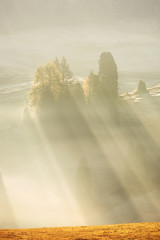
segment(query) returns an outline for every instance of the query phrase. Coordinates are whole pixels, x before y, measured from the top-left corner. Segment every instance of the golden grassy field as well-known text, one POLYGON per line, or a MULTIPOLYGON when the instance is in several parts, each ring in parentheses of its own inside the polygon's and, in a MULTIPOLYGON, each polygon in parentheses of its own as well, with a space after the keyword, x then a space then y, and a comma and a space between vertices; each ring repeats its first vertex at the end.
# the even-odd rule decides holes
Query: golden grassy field
POLYGON ((50 240, 55 239, 63 239, 82 240, 93 239, 91 240, 100 239, 104 239, 109 240, 113 239, 124 240, 129 240, 133 239, 134 240, 145 239, 150 240, 154 239, 156 240, 160 240, 160 222, 158 223, 140 223, 130 224, 108 225, 95 226, 77 227, 70 227, 50 228, 28 229, 14 229, 0 230, 0 239, 5 240, 9 239, 16 240, 24 239, 27 240, 41 240, 46 239, 50 240))

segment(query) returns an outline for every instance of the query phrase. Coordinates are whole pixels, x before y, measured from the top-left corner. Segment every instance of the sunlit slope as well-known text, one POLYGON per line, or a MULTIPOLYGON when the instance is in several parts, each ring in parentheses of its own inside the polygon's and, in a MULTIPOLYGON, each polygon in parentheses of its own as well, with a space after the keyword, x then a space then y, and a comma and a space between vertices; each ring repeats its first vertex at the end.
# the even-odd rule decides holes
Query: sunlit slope
POLYGON ((91 239, 121 239, 125 240, 132 239, 142 239, 146 239, 150 240, 155 239, 159 240, 160 238, 160 223, 136 223, 134 224, 128 224, 112 225, 108 225, 81 227, 73 227, 51 228, 29 229, 7 230, 0 230, 0 239, 17 239, 15 240, 22 239, 31 239, 29 240, 36 239, 51 239, 75 239, 79 240, 86 239, 84 240, 91 239))

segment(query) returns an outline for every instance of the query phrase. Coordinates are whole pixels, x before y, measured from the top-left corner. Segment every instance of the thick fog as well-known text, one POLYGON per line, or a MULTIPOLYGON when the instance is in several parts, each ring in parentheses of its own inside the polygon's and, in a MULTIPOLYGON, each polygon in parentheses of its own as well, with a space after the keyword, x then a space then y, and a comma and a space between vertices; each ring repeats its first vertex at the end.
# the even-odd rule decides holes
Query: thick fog
MULTIPOLYGON (((123 123, 126 127, 115 127, 105 120, 106 116, 101 108, 96 107, 86 116, 86 112, 75 102, 78 110, 77 117, 73 114, 71 109, 63 107, 50 125, 43 127, 32 113, 27 110, 28 104, 27 93, 31 85, 34 74, 38 65, 65 56, 72 72, 74 80, 82 83, 92 70, 98 75, 98 62, 100 54, 105 51, 110 51, 114 57, 118 70, 119 94, 135 90, 139 80, 144 80, 148 88, 160 84, 160 19, 159 15, 160 7, 160 0, 33 0, 0 0, 0 50, 1 54, 0 63, 0 186, 0 228, 8 228, 39 227, 73 225, 106 224, 145 221, 159 221, 159 179, 158 175, 159 143, 159 127, 157 123, 159 115, 159 100, 153 101, 147 98, 141 108, 120 108, 120 112, 126 112, 123 123), (150 112, 153 112, 154 119, 149 119, 150 112), (132 120, 138 124, 132 126, 132 120), (64 112, 68 114, 64 120, 64 112), (131 115, 136 115, 134 121, 131 115), (139 114, 145 109, 146 113, 139 114), (144 148, 146 156, 142 154, 144 148)), ((137 96, 135 101, 140 101, 137 96)))

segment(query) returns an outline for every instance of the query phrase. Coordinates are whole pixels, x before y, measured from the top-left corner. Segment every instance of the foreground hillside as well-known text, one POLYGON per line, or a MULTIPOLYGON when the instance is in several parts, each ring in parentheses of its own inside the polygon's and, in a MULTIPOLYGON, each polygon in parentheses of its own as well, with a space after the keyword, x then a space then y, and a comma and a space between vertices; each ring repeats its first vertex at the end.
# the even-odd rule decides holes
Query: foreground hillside
POLYGON ((12 239, 16 240, 23 239, 27 239, 32 240, 37 239, 50 239, 48 240, 55 239, 75 239, 79 240, 96 239, 121 239, 125 240, 132 239, 142 239, 146 239, 150 240, 155 239, 157 240, 160 239, 160 223, 137 223, 135 224, 128 224, 112 225, 108 225, 81 227, 73 227, 51 228, 29 229, 6 230, 0 230, 0 239, 12 239))

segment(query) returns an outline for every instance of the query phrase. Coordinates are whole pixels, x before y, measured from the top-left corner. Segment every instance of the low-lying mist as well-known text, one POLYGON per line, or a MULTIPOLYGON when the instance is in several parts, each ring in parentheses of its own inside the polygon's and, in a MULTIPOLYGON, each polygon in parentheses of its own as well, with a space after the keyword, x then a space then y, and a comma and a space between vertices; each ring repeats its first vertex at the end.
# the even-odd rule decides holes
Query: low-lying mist
MULTIPOLYGON (((0 216, 1 228, 9 228, 17 227, 21 228, 32 227, 62 226, 77 225, 106 224, 129 222, 154 221, 159 221, 159 206, 158 202, 159 196, 159 147, 158 143, 159 135, 159 128, 157 123, 158 117, 149 119, 147 114, 143 121, 143 115, 135 112, 140 110, 131 105, 130 111, 127 106, 119 106, 119 119, 120 123, 115 123, 109 120, 105 108, 99 106, 94 108, 84 109, 77 105, 76 116, 73 109, 69 108, 65 106, 60 108, 54 117, 46 112, 42 122, 37 121, 28 110, 24 109, 21 121, 10 127, 1 131, 1 189, 2 187, 1 195, 5 200, 1 202, 1 207, 6 211, 0 216), (150 128, 151 124, 155 127, 150 128)), ((148 107, 155 111, 155 107, 149 99, 148 107)), ((148 108, 145 104, 145 112, 148 108)))

